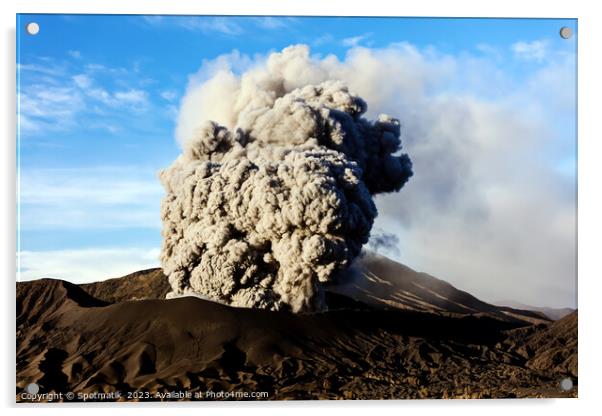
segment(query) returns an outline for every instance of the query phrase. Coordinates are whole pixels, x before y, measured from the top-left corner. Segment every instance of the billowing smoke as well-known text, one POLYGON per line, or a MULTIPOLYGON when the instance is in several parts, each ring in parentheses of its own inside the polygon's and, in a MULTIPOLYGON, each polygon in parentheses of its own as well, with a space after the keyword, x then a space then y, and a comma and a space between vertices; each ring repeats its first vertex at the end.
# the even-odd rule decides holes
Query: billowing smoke
POLYGON ((371 250, 377 253, 382 254, 391 254, 399 257, 400 253, 399 247, 400 241, 397 235, 387 232, 380 228, 376 227, 371 234, 367 247, 371 250))
POLYGON ((206 82, 183 108, 189 119, 196 109, 200 118, 189 137, 182 138, 184 150, 172 165, 159 175, 167 194, 162 202, 163 238, 161 261, 172 287, 171 297, 193 293, 236 306, 272 309, 289 309, 295 312, 325 310, 322 287, 328 284, 357 257, 368 238, 377 211, 371 195, 399 190, 413 173, 408 155, 401 154, 400 124, 397 119, 382 114, 374 122, 363 118, 368 106, 339 80, 323 80, 324 73, 312 74, 317 69, 299 65, 309 54, 307 47, 295 46, 271 55, 264 67, 256 68, 238 77, 230 73, 220 72, 206 82), (205 119, 212 112, 223 125, 205 119))

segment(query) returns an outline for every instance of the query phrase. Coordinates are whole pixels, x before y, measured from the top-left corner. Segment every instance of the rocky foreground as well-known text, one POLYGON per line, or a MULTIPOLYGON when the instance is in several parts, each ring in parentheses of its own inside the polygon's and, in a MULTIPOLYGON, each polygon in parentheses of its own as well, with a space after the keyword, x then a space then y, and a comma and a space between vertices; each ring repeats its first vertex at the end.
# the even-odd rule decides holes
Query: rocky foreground
MULTIPOLYGON (((79 286, 59 280, 45 279, 17 284, 17 401, 29 402, 22 394, 28 384, 36 382, 41 392, 74 392, 74 397, 55 399, 61 401, 84 400, 212 400, 476 398, 545 397, 577 397, 577 311, 557 321, 551 321, 541 314, 507 308, 469 313, 445 310, 441 305, 429 309, 419 295, 406 291, 408 298, 423 308, 404 307, 402 302, 394 307, 380 307, 337 293, 329 293, 328 300, 331 310, 325 313, 300 315, 290 313, 235 308, 196 298, 161 299, 168 289, 160 269, 153 269, 109 281, 79 286), (560 381, 571 378, 574 387, 567 390, 560 389, 560 381)), ((472 297, 457 301, 457 294, 446 286, 447 296, 432 296, 440 301, 472 308, 496 308, 486 303, 465 305, 472 297)), ((417 285, 435 293, 440 281, 422 282, 417 285)))

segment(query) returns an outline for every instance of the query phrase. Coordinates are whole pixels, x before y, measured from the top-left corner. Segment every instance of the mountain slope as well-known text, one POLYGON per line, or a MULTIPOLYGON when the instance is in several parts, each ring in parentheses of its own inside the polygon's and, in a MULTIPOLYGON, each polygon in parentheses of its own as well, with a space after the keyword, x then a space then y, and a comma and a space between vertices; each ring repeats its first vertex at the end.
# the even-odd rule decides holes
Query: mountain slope
MULTIPOLYGON (((393 308, 424 312, 460 314, 483 314, 497 319, 528 324, 550 322, 547 317, 537 312, 493 305, 482 301, 466 292, 457 289, 448 283, 424 273, 417 272, 404 265, 374 253, 367 253, 356 261, 353 268, 340 277, 341 284, 328 288, 329 293, 346 296, 367 305, 379 308, 393 308)), ((147 299, 164 299, 170 288, 166 277, 160 269, 148 269, 119 278, 81 285, 82 288, 95 297, 110 303, 128 300, 147 299)), ((330 309, 337 307, 336 303, 345 302, 340 298, 335 299, 331 294, 330 309)))
POLYGON ((114 303, 128 300, 147 299, 165 299, 166 295, 171 289, 167 279, 160 268, 155 268, 135 272, 125 276, 87 284, 85 284, 79 286, 92 296, 110 303, 114 303))
POLYGON ((575 312, 575 309, 569 308, 561 308, 541 307, 523 304, 522 303, 510 300, 505 300, 503 301, 496 302, 497 305, 501 305, 513 308, 524 310, 528 310, 538 312, 543 314, 547 317, 552 320, 559 320, 572 313, 575 312))
MULTIPOLYGON (((45 279, 17 284, 17 394, 30 382, 39 383, 41 391, 106 392, 121 391, 123 400, 158 399, 155 393, 182 390, 190 392, 266 392, 269 399, 285 399, 475 397, 556 397, 576 395, 576 389, 566 393, 558 389, 558 379, 574 373, 563 366, 546 366, 539 352, 550 351, 550 343, 539 343, 549 337, 574 341, 571 325, 534 325, 518 328, 519 324, 480 315, 454 316, 397 309, 343 307, 327 313, 300 315, 281 312, 235 308, 191 297, 167 300, 139 300, 108 303, 94 298, 77 286, 58 280, 45 279), (149 396, 127 397, 132 391, 144 392, 149 396)), ((575 349, 565 351, 568 358, 576 355, 576 342, 574 338, 575 349)), ((552 346, 560 349, 563 344, 558 342, 552 346)))
POLYGON ((349 274, 340 278, 341 284, 328 288, 331 292, 347 296, 372 306, 385 307, 427 312, 462 314, 482 314, 502 320, 517 321, 533 324, 550 322, 548 318, 540 313, 532 311, 493 305, 482 301, 468 293, 457 289, 449 283, 424 273, 417 272, 404 265, 374 253, 366 253, 353 264, 349 274))

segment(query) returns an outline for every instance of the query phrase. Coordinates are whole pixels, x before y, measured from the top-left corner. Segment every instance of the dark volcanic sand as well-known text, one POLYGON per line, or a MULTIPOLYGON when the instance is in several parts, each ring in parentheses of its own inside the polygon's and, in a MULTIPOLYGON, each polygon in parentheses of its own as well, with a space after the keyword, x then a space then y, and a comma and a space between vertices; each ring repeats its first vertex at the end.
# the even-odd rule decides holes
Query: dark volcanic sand
POLYGON ((17 284, 17 402, 26 385, 33 382, 40 384, 40 392, 120 392, 127 397, 128 392, 138 392, 133 398, 158 400, 155 392, 268 392, 268 399, 371 399, 527 397, 577 397, 577 312, 559 321, 531 324, 519 319, 500 320, 488 313, 464 314, 375 308, 335 294, 328 295, 331 312, 307 315, 234 308, 195 298, 128 300, 134 298, 161 298, 168 289, 160 270, 154 269, 113 280, 80 287, 63 281, 47 279, 17 284), (576 386, 568 393, 559 388, 559 381, 569 376, 576 386))

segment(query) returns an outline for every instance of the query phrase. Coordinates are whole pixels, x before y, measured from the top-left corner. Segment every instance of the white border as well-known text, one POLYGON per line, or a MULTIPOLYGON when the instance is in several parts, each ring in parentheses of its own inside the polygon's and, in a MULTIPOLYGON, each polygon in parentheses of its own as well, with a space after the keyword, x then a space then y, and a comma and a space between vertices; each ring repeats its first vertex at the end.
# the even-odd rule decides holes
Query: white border
POLYGON ((206 14, 229 15, 319 15, 342 16, 386 16, 390 15, 448 17, 452 16, 475 17, 493 16, 502 17, 560 17, 569 18, 583 16, 583 7, 573 2, 552 0, 544 3, 539 7, 520 0, 509 0, 496 3, 466 0, 458 1, 422 0, 418 2, 401 2, 397 4, 390 0, 371 0, 362 4, 345 0, 305 0, 301 1, 281 0, 223 0, 211 2, 192 2, 183 0, 154 2, 146 0, 105 1, 94 4, 64 0, 50 2, 42 0, 21 0, 18 10, 23 13, 83 13, 150 14, 206 14))
MULTIPOLYGON (((1 77, 3 84, 1 123, 4 129, 2 145, 2 233, 3 295, 3 316, 9 321, 2 332, 1 401, 11 414, 16 410, 14 406, 14 345, 15 207, 15 31, 15 13, 197 14, 268 15, 410 16, 515 17, 558 17, 579 19, 579 270, 579 372, 579 399, 571 400, 439 401, 338 402, 250 403, 235 405, 229 403, 195 404, 179 404, 174 406, 178 412, 204 412, 213 414, 228 410, 235 413, 264 415, 268 413, 305 414, 316 411, 364 413, 374 411, 395 414, 418 412, 450 415, 475 413, 493 415, 529 411, 549 415, 585 412, 596 407, 601 374, 599 351, 602 341, 598 328, 602 293, 600 282, 602 276, 598 252, 601 230, 599 218, 602 212, 601 164, 600 103, 599 95, 602 91, 598 74, 602 73, 600 62, 601 23, 593 1, 553 1, 531 2, 520 0, 491 2, 464 0, 444 1, 425 0, 395 3, 391 0, 372 0, 363 3, 338 0, 224 0, 209 2, 178 0, 161 1, 137 0, 105 0, 101 2, 29 0, 11 1, 1 2, 3 31, 1 77)), ((39 414, 60 414, 71 411, 82 412, 81 408, 69 406, 34 407, 18 406, 19 410, 39 414)), ((143 413, 158 414, 166 412, 167 405, 143 405, 143 413)), ((105 415, 108 409, 94 405, 85 407, 87 413, 105 415)), ((140 406, 124 405, 119 409, 141 410, 140 406)))

